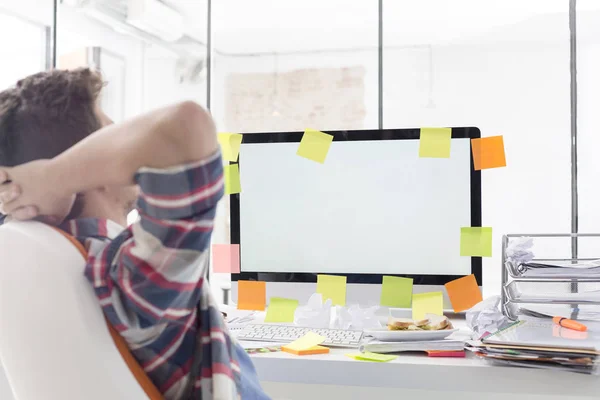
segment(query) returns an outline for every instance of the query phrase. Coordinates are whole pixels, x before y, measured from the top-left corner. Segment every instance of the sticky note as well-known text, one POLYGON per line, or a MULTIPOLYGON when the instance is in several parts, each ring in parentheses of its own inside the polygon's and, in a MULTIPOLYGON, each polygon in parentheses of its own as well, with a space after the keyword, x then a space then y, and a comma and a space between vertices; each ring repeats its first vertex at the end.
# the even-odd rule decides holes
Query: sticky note
POLYGON ((269 306, 267 308, 267 313, 265 318, 265 322, 279 322, 288 323, 294 322, 294 317, 295 311, 299 304, 299 301, 294 299, 281 298, 277 297, 272 297, 269 302, 269 306))
POLYGON ((356 360, 368 361, 377 362, 387 362, 393 360, 397 358, 397 356, 377 353, 366 352, 364 353, 358 353, 346 354, 346 356, 352 358, 356 360))
POLYGON ((454 280, 445 284, 445 287, 452 305, 455 312, 459 312, 467 310, 483 300, 481 292, 474 275, 470 275, 454 280))
POLYGON ((238 163, 224 166, 224 176, 225 194, 227 195, 241 193, 241 186, 240 179, 238 163))
POLYGON ((504 147, 503 136, 492 136, 494 137, 479 138, 471 140, 472 153, 473 157, 474 169, 478 170, 502 167, 506 167, 505 151, 504 147))
POLYGON ((288 349, 298 351, 306 350, 314 347, 324 342, 326 338, 313 332, 308 332, 307 334, 300 338, 285 346, 288 349))
POLYGON ((240 273, 240 249, 239 244, 213 244, 212 247, 213 272, 218 273, 240 273))
POLYGON ((443 296, 442 292, 428 292, 426 293, 419 293, 413 294, 412 303, 412 318, 415 320, 420 320, 424 318, 425 314, 429 313, 438 315, 443 316, 443 296))
POLYGON ((333 305, 339 305, 344 306, 346 303, 346 276, 318 275, 317 280, 317 293, 322 294, 323 301, 324 303, 327 299, 331 299, 333 305))
POLYGON ((286 346, 282 346, 281 349, 283 352, 287 352, 293 354, 302 356, 303 355, 325 354, 329 353, 330 351, 329 347, 319 346, 318 345, 311 348, 304 350, 299 350, 301 351, 290 349, 286 346))
POLYGON ((420 131, 419 157, 426 158, 450 158, 451 140, 451 128, 421 128, 420 131))
POLYGON ((383 279, 380 303, 383 306, 403 308, 410 308, 411 306, 413 282, 413 279, 400 277, 384 276, 383 279))
POLYGON ((266 300, 266 283, 262 281, 238 281, 238 309, 243 310, 258 310, 262 311, 265 310, 266 300))
POLYGON ((323 164, 329 151, 331 144, 333 140, 333 136, 322 132, 310 129, 306 129, 300 143, 297 151, 297 155, 323 164))
POLYGON ((236 162, 238 159, 241 143, 242 143, 243 135, 236 133, 218 133, 218 140, 222 150, 222 155, 223 159, 227 161, 236 162))
POLYGON ((469 256, 492 257, 492 227, 461 227, 460 256, 469 256))

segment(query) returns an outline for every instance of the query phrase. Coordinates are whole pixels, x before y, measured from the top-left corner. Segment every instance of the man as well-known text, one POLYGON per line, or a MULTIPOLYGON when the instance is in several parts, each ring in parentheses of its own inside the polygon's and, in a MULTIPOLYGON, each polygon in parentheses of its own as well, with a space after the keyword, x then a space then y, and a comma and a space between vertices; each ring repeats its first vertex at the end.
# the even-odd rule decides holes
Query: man
POLYGON ((195 103, 187 102, 157 110, 120 124, 112 124, 97 105, 103 83, 99 75, 87 68, 71 71, 54 70, 33 75, 18 82, 16 86, 0 93, 0 212, 15 220, 40 219, 57 224, 84 244, 90 254, 84 274, 92 285, 107 318, 126 340, 133 355, 166 399, 266 399, 250 360, 241 348, 230 338, 206 280, 206 262, 217 202, 223 195, 222 162, 216 138, 215 126, 210 115, 195 103), (140 220, 126 229, 126 218, 136 200, 140 220))

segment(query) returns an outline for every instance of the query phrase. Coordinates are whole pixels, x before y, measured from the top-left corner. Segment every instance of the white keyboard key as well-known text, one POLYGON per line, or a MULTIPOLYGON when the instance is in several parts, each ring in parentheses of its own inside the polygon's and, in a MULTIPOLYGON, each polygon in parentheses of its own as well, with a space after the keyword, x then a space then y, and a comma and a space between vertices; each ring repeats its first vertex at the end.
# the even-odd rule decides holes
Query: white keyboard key
POLYGON ((347 347, 358 347, 363 335, 362 331, 353 331, 337 329, 314 329, 289 325, 259 324, 251 324, 235 332, 235 334, 238 340, 264 341, 283 342, 291 342, 303 336, 307 333, 311 331, 327 338, 323 343, 325 345, 347 347))

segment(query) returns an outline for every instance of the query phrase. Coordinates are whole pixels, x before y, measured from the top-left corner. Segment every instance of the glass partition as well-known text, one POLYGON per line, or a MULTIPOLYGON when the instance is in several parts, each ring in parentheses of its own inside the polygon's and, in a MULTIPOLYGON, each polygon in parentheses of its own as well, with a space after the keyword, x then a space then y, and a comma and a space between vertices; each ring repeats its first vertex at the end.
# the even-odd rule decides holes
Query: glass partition
MULTIPOLYGON (((598 152, 600 145, 600 2, 592 0, 577 0, 577 29, 576 33, 577 45, 577 104, 578 164, 579 224, 579 231, 583 233, 600 233, 600 203, 598 199, 600 192, 600 159, 598 152)), ((595 242, 579 240, 579 255, 583 257, 600 258, 600 252, 595 242)))
MULTIPOLYGON (((481 129, 482 137, 503 135, 506 151, 507 167, 482 171, 482 225, 493 227, 493 258, 484 258, 483 273, 485 294, 498 294, 500 287, 501 236, 506 233, 529 233, 570 232, 570 160, 569 49, 568 0, 514 0, 499 2, 472 0, 424 0, 416 2, 407 0, 383 0, 383 104, 384 128, 436 126, 475 126, 481 129)), ((570 253, 569 243, 565 241, 564 246, 544 249, 544 253, 568 257, 570 253)))
POLYGON ((52 37, 54 6, 53 0, 25 0, 18 2, 6 0, 0 0, 0 50, 2 54, 2 65, 0 69, 0 90, 3 90, 15 84, 17 80, 34 73, 48 69, 52 66, 52 37), (18 32, 18 38, 14 36, 18 32))
MULTIPOLYGON (((57 43, 53 43, 54 0, 0 1, 0 48, 4 54, 0 77, 0 90, 26 75, 52 67, 55 48, 57 68, 88 66, 100 69, 108 83, 102 99, 103 108, 117 122, 150 109, 182 100, 193 100, 210 107, 220 131, 251 132, 302 130, 308 127, 323 130, 441 126, 478 126, 484 136, 504 135, 508 167, 483 171, 483 224, 494 228, 494 257, 484 260, 484 282, 487 295, 498 291, 500 275, 500 236, 505 233, 571 232, 572 225, 571 193, 578 193, 579 232, 596 232, 600 217, 596 201, 596 177, 600 171, 595 151, 598 94, 600 87, 600 4, 595 0, 577 0, 576 20, 577 70, 570 70, 569 0, 509 0, 502 2, 474 0, 383 0, 379 2, 363 0, 308 0, 297 2, 214 0, 209 13, 209 1, 168 0, 163 3, 180 16, 182 23, 166 31, 159 26, 139 28, 128 21, 127 2, 115 0, 59 1, 57 43), (577 132, 578 180, 572 183, 571 157, 572 137, 577 132), (570 105, 570 81, 577 74, 576 104, 570 105), (212 43, 211 64, 207 58, 209 38, 212 43), (381 48, 384 63, 378 62, 381 48), (19 32, 19 42, 11 33, 19 32)), ((220 206, 216 240, 227 242, 227 201, 220 206)), ((543 249, 544 254, 569 255, 570 246, 543 249)), ((597 254, 582 244, 579 249, 581 255, 597 254)))

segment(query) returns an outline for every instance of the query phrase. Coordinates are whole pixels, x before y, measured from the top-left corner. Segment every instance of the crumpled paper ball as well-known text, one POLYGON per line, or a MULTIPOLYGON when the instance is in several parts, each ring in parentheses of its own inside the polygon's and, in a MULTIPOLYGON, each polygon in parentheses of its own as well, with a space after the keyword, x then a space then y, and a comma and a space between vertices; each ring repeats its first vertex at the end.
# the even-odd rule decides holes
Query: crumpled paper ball
POLYGON ((294 316, 294 322, 296 325, 314 328, 330 328, 332 303, 331 299, 327 299, 323 304, 321 293, 314 293, 309 299, 306 306, 301 306, 296 309, 294 316))
POLYGON ((508 317, 504 316, 499 307, 501 300, 500 296, 492 296, 479 303, 466 312, 466 320, 468 327, 476 333, 479 338, 487 332, 492 333, 509 326, 512 322, 508 317))
POLYGON ((357 305, 351 305, 350 307, 336 306, 335 318, 332 327, 335 329, 348 329, 357 330, 381 328, 381 324, 376 313, 380 308, 379 306, 374 306, 366 308, 362 308, 357 305))

